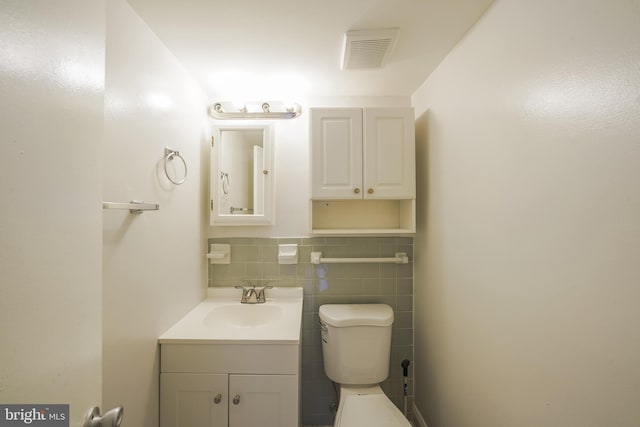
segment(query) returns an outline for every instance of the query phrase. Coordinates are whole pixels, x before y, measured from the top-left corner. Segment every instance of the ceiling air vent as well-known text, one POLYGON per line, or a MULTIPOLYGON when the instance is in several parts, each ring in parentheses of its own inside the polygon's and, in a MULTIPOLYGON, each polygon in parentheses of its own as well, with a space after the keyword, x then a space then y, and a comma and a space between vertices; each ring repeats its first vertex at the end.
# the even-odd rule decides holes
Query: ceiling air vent
POLYGON ((341 69, 369 69, 382 68, 385 64, 396 43, 399 31, 399 28, 387 28, 389 29, 347 31, 344 36, 344 40, 343 55, 341 69))

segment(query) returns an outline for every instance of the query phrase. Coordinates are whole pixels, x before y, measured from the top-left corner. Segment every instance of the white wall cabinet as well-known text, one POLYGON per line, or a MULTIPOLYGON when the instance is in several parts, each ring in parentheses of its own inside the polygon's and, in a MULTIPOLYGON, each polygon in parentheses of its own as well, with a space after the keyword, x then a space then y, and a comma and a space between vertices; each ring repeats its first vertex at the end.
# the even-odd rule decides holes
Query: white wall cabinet
POLYGON ((160 427, 299 427, 299 394, 300 350, 298 345, 195 345, 161 344, 160 404, 160 427))
POLYGON ((312 181, 311 221, 313 234, 360 234, 415 233, 415 130, 413 108, 319 108, 311 110, 311 159, 312 181))
POLYGON ((322 108, 311 110, 312 199, 415 199, 415 134, 413 108, 322 108))
POLYGON ((311 124, 311 151, 312 199, 362 199, 362 178, 363 114, 362 109, 340 109, 321 108, 310 110, 311 124))
POLYGON ((274 224, 274 133, 273 126, 269 124, 254 125, 242 124, 225 124, 213 126, 212 145, 210 155, 210 224, 217 226, 257 226, 274 224))

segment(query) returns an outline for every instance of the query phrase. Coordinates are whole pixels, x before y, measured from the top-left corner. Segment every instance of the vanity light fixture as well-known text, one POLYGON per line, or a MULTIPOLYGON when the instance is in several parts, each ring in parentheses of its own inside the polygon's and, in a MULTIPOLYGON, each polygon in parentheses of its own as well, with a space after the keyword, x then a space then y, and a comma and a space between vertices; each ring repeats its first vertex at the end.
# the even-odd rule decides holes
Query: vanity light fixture
POLYGON ((247 120, 256 119, 290 119, 298 117, 301 113, 301 107, 298 103, 287 104, 275 101, 271 102, 251 103, 244 104, 239 107, 235 104, 230 102, 217 102, 209 106, 208 111, 209 116, 215 119, 243 119, 247 120))

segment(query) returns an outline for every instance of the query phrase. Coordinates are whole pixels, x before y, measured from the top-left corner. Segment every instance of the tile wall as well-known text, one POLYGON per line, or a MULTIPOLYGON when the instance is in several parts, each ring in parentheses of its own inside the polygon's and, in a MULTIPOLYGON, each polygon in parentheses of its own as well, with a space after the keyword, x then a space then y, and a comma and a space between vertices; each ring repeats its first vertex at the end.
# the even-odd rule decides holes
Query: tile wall
MULTIPOLYGON (((333 423, 333 414, 329 407, 337 398, 332 382, 326 378, 323 370, 318 311, 320 305, 330 303, 386 303, 394 309, 395 317, 393 331, 390 372, 389 377, 382 385, 383 390, 399 408, 403 410, 403 388, 404 382, 401 365, 403 359, 413 361, 413 237, 315 237, 294 239, 242 238, 221 238, 209 239, 209 243, 231 243, 231 264, 225 265, 217 264, 209 266, 209 286, 226 287, 240 284, 242 280, 259 280, 271 282, 272 286, 298 286, 304 288, 303 337, 302 344, 302 403, 303 425, 329 425, 333 423), (407 252, 410 264, 328 264, 314 265, 309 262, 311 251, 321 251, 324 257, 391 257, 397 252, 407 252), (279 265, 277 257, 278 243, 298 243, 299 263, 294 265, 279 265)), ((408 405, 410 409, 412 398, 412 366, 409 368, 408 405)))

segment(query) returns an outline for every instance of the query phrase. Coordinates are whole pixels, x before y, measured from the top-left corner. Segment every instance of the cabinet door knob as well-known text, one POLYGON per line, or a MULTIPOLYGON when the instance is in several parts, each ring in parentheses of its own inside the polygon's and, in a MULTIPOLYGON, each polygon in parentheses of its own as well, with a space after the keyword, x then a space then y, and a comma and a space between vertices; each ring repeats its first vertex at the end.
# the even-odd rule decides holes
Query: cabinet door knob
POLYGON ((368 194, 372 194, 374 193, 374 189, 373 188, 369 188, 368 190, 368 194))
POLYGON ((233 399, 233 403, 234 405, 238 405, 240 402, 240 395, 235 395, 233 399))
POLYGON ((360 193, 360 189, 359 188, 355 188, 354 191, 355 194, 359 194, 360 193))
POLYGON ((215 396, 213 402, 214 400, 214 404, 218 404, 220 403, 222 399, 222 395, 220 394, 219 394, 215 396))

